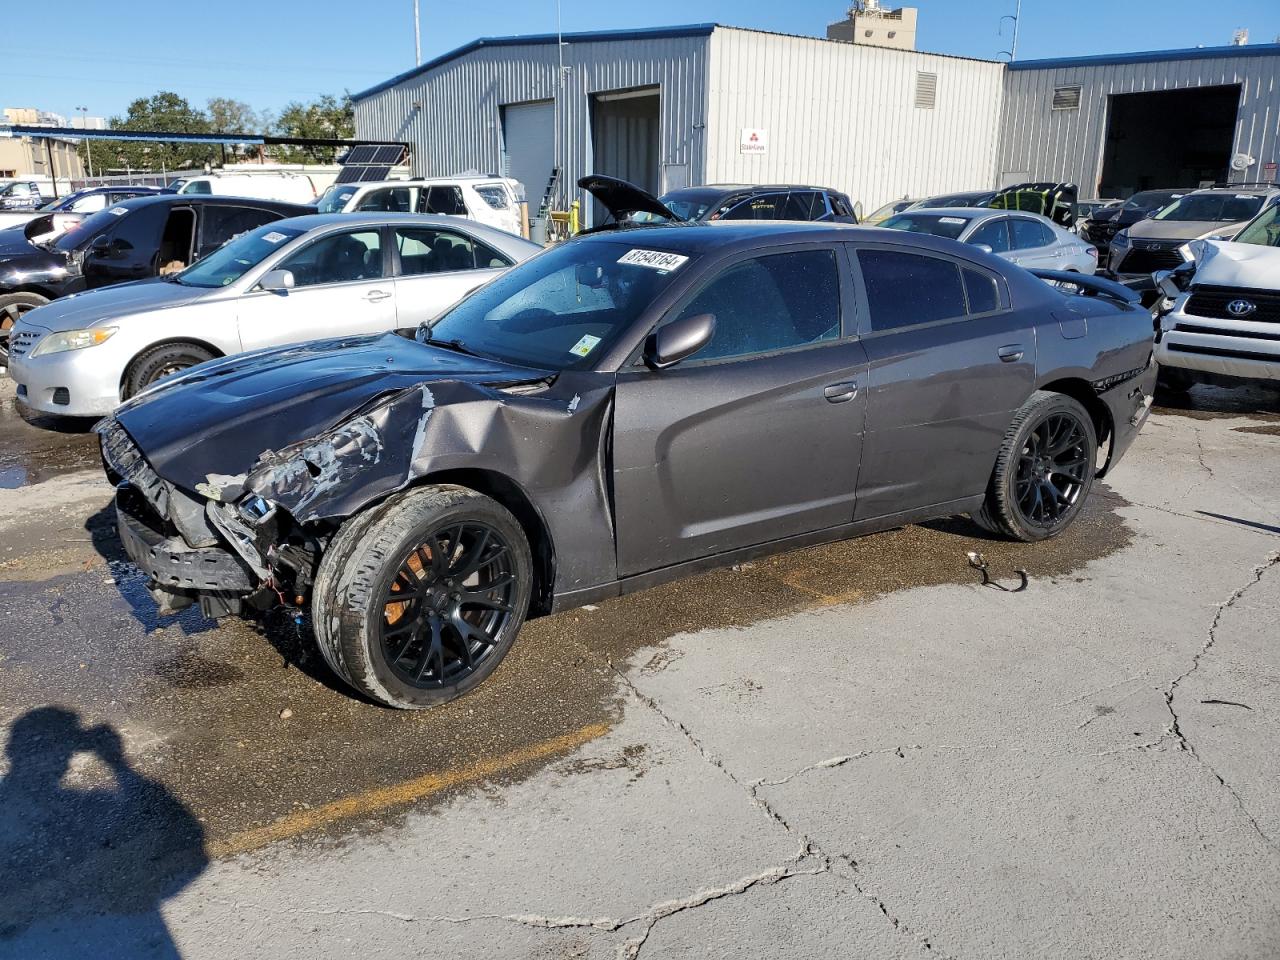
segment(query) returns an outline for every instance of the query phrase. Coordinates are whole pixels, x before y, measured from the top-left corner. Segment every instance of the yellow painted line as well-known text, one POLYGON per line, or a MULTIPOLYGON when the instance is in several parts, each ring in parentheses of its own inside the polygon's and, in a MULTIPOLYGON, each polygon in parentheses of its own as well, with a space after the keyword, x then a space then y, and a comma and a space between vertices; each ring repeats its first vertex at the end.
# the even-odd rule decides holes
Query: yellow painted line
POLYGON ((430 774, 385 787, 363 792, 311 809, 291 814, 264 826, 234 834, 226 839, 209 843, 208 852, 213 858, 225 858, 249 851, 345 820, 368 815, 390 808, 410 804, 447 789, 481 780, 526 763, 571 750, 603 735, 609 728, 608 724, 598 723, 585 726, 569 733, 465 766, 430 774))

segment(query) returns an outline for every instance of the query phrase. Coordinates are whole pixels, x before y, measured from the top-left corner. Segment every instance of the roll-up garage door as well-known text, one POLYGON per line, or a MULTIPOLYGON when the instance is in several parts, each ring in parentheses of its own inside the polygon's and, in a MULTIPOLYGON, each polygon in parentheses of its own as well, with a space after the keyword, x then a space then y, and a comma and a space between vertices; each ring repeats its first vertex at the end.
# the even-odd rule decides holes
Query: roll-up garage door
POLYGON ((514 178, 524 185, 530 216, 536 216, 547 188, 554 164, 554 105, 551 100, 506 105, 502 107, 503 153, 504 174, 514 178))

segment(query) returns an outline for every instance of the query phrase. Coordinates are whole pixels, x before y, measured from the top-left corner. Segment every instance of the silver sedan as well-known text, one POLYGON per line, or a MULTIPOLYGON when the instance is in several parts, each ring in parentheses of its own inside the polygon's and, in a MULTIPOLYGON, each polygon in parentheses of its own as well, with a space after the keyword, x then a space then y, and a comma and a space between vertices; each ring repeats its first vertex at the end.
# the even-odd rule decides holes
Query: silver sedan
POLYGON ((152 280, 109 287, 67 297, 25 313, 12 330, 8 373, 17 383, 18 398, 35 411, 64 416, 100 416, 160 378, 215 357, 315 339, 416 328, 504 270, 540 251, 540 247, 512 234, 455 217, 384 213, 315 215, 276 221, 238 236, 180 273, 152 280))
POLYGON ((1054 270, 1094 274, 1098 264, 1098 249, 1042 216, 1025 212, 968 208, 916 208, 891 217, 879 225, 885 228, 932 234, 980 247, 1024 268, 1054 270))

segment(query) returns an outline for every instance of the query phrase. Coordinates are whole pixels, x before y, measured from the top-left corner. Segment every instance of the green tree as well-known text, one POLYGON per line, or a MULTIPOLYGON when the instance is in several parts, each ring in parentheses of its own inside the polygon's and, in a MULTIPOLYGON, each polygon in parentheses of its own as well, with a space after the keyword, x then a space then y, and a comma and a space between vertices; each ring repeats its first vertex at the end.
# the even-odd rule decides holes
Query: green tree
MULTIPOLYGON (((329 95, 325 95, 310 103, 294 101, 287 104, 275 122, 274 133, 280 136, 334 139, 354 137, 354 109, 349 93, 344 93, 340 98, 329 95)), ((272 148, 272 155, 282 162, 294 163, 315 162, 331 163, 340 151, 334 148, 317 148, 278 146, 272 148)))
MULTIPOLYGON (((113 129, 169 132, 206 133, 211 129, 209 117, 204 111, 194 107, 184 98, 170 91, 162 91, 150 97, 139 98, 130 103, 125 116, 111 118, 110 125, 113 129)), ((220 160, 220 152, 216 146, 199 144, 125 142, 113 142, 106 148, 107 160, 97 160, 100 166, 127 167, 137 170, 159 171, 199 167, 205 163, 220 160)))
MULTIPOLYGON (((234 99, 215 97, 207 101, 207 113, 211 131, 219 133, 263 133, 271 127, 270 117, 256 111, 248 104, 234 99)), ((242 144, 226 146, 227 153, 242 156, 255 153, 256 148, 242 144)))

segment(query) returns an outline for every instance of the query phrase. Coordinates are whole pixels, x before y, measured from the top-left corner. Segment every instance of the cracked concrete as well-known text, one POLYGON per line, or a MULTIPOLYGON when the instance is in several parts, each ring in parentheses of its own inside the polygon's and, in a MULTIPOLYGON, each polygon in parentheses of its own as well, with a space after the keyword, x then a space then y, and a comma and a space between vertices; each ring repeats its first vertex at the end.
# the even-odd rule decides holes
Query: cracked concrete
MULTIPOLYGON (((1266 523, 1280 508, 1274 482, 1275 436, 1239 432, 1247 417, 1196 420, 1158 413, 1099 498, 1108 498, 1134 535, 1116 552, 1070 570, 1054 563, 1052 544, 1023 548, 991 568, 1006 583, 1014 565, 1029 570, 1029 587, 1015 594, 980 588, 976 580, 893 591, 862 602, 859 587, 823 570, 822 604, 751 624, 727 617, 638 650, 611 646, 597 628, 613 607, 574 612, 563 646, 609 689, 612 730, 537 768, 459 786, 433 802, 389 810, 213 862, 162 907, 163 920, 184 960, 425 957, 623 960, 760 957, 914 960, 1273 957, 1280 938, 1280 777, 1280 650, 1274 639, 1280 603, 1280 547, 1266 523)), ((67 931, 113 943, 102 919, 80 916, 71 905, 66 917, 0 936, 0 958, 54 956, 67 931)), ((447 736, 500 742, 479 697, 452 706, 450 726, 408 723, 389 728, 411 758, 447 736)), ((575 675, 549 673, 537 690, 543 712, 524 721, 552 736, 555 714, 573 709, 575 675)), ((124 724, 126 752, 173 755, 173 742, 124 724)), ((333 781, 358 774, 295 739, 286 744, 333 781)), ((323 710, 336 723, 348 706, 291 689, 294 711, 323 710)), ((761 566, 741 573, 742 590, 768 588, 761 566)), ((306 772, 285 754, 276 774, 284 784, 306 772)), ((23 506, 0 495, 0 518, 22 519, 23 506)), ((158 947, 102 956, 172 958, 158 947)), ((75 675, 51 697, 103 680, 75 675)), ((93 770, 74 767, 72 781, 93 785, 93 770)), ((964 541, 957 535, 954 562, 965 570, 964 541)), ((513 658, 512 673, 543 662, 513 658)), ((71 484, 86 505, 98 494, 71 484)))

